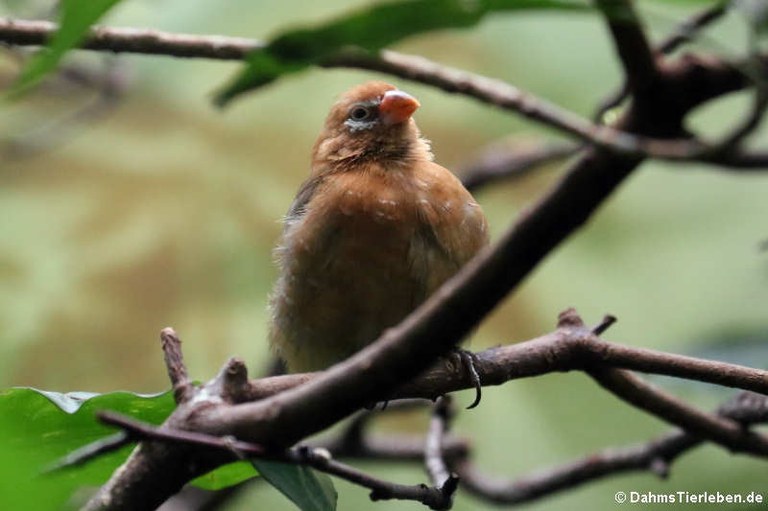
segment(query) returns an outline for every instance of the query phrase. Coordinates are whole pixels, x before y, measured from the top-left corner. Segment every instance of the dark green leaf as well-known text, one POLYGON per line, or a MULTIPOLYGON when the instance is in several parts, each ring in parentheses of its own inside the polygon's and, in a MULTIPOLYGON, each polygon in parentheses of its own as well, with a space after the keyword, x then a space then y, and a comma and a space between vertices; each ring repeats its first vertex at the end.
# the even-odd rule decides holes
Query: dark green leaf
POLYGON ((105 409, 115 410, 154 424, 162 422, 175 406, 170 392, 149 397, 123 392, 98 395, 82 393, 62 394, 27 388, 13 388, 0 392, 0 509, 16 509, 28 511, 59 510, 79 486, 99 486, 129 454, 130 447, 103 456, 82 466, 47 475, 40 475, 43 469, 77 448, 113 433, 114 429, 103 426, 94 417, 95 411, 105 409))
POLYGON ((439 29, 462 28, 475 25, 489 12, 531 9, 553 9, 584 10, 590 8, 584 1, 572 0, 400 0, 375 5, 313 28, 305 28, 286 31, 274 38, 265 47, 251 53, 243 69, 216 97, 216 104, 223 105, 242 92, 265 85, 286 74, 296 72, 318 63, 344 48, 353 47, 370 52, 375 52, 406 37, 439 29))
POLYGON ((307 467, 283 463, 260 461, 253 461, 253 464, 261 475, 273 486, 295 503, 303 511, 331 511, 336 510, 337 494, 330 477, 325 474, 319 473, 307 467))
POLYGON ((60 12, 59 29, 52 38, 48 46, 35 55, 26 65, 11 90, 10 95, 15 96, 27 90, 41 80, 49 73, 54 70, 66 52, 79 44, 85 37, 89 28, 121 0, 63 0, 59 6, 60 12))

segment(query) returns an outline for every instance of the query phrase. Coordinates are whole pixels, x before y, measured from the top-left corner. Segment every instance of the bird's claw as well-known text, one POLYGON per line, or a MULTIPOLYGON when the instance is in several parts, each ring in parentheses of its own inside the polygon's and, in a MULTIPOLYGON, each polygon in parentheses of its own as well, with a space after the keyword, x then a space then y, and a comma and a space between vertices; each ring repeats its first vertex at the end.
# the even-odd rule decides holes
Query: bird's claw
POLYGON ((466 407, 466 409, 472 409, 476 407, 480 404, 482 397, 482 384, 479 373, 476 368, 477 357, 473 352, 460 348, 454 348, 451 355, 455 356, 458 360, 459 365, 465 369, 475 389, 475 398, 471 404, 466 407))

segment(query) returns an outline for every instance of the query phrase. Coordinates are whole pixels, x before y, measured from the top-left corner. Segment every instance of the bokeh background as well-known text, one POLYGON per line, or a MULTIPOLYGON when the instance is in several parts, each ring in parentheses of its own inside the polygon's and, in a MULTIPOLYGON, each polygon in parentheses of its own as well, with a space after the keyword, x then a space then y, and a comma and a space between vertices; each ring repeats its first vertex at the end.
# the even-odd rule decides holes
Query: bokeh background
MULTIPOLYGON (((266 299, 276 273, 270 254, 280 231, 280 219, 308 170, 309 152, 330 104, 339 93, 363 80, 387 77, 363 71, 314 70, 282 80, 219 111, 211 105, 212 94, 236 71, 238 64, 144 56, 110 56, 80 53, 66 60, 70 67, 116 78, 125 91, 111 109, 98 108, 77 124, 69 121, 99 98, 93 88, 54 78, 24 99, 0 107, 0 387, 27 386, 59 391, 163 391, 168 385, 158 340, 159 329, 170 324, 180 332, 189 369, 195 379, 206 380, 231 356, 243 357, 256 375, 268 364, 266 299)), ((605 337, 616 342, 767 367, 768 255, 759 244, 768 237, 768 177, 758 173, 742 175, 694 165, 647 163, 599 212, 591 223, 554 253, 482 326, 470 344, 475 349, 523 340, 552 330, 558 311, 573 305, 591 323, 610 312, 620 319, 605 337)), ((480 409, 458 415, 455 431, 475 438, 477 462, 491 473, 513 477, 605 447, 645 441, 670 428, 610 396, 581 374, 565 374, 514 382, 486 391, 480 409)), ((550 12, 493 16, 472 30, 438 32, 410 39, 394 48, 507 81, 585 116, 620 82, 620 71, 604 28, 597 16, 550 12)), ((284 28, 323 20, 367 2, 347 0, 312 2, 297 0, 266 1, 138 0, 120 4, 106 20, 109 25, 155 28, 168 31, 264 38, 284 28)), ((528 509, 612 509, 615 491, 761 491, 766 497, 765 464, 706 446, 675 462, 668 482, 646 474, 617 477, 533 503, 528 509)), ((469 99, 394 79, 390 80, 422 101, 417 120, 442 165, 458 169, 488 143, 507 136, 516 141, 558 137, 554 132, 469 99)), ((553 165, 519 179, 485 188, 477 193, 496 236, 560 174, 562 166, 553 165)), ((713 137, 731 127, 750 105, 748 96, 734 95, 703 108, 692 117, 691 127, 713 137)), ((732 13, 697 44, 700 48, 730 56, 744 55, 748 33, 744 21, 732 13)), ((704 2, 641 2, 650 32, 658 38, 704 2)), ((687 400, 710 409, 731 393, 705 385, 653 378, 687 400)), ((423 509, 411 503, 369 503, 366 491, 339 481, 340 509, 423 509)), ((293 505, 267 485, 258 485, 233 501, 228 510, 251 509, 255 498, 264 508, 290 509, 293 505)), ((414 483, 425 479, 419 466, 366 464, 365 468, 398 481, 414 483)), ((46 13, 46 2, 0 2, 0 14, 36 18, 46 13)), ((384 421, 381 428, 415 432, 425 429, 425 415, 403 414, 384 421)), ((12 51, 0 56, 0 79, 7 84, 17 68, 12 51)), ((461 493, 455 509, 494 509, 461 493)), ((764 128, 752 140, 765 146, 768 134, 764 128)), ((458 403, 471 402, 472 394, 459 394, 458 403)))

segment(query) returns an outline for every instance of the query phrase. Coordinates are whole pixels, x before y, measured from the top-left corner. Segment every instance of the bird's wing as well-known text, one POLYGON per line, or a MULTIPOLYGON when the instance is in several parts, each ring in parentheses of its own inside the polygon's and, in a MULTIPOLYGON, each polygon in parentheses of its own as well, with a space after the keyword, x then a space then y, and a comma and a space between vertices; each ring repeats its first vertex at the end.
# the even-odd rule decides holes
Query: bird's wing
POLYGON ((306 207, 324 180, 324 176, 313 176, 306 180, 300 187, 293 201, 290 206, 285 218, 284 229, 288 229, 291 225, 302 217, 306 212, 306 207))
POLYGON ((481 249, 488 244, 488 228, 486 219, 481 208, 457 178, 448 170, 432 162, 426 162, 419 166, 417 179, 429 184, 424 189, 424 200, 419 200, 420 229, 416 248, 413 252, 412 263, 416 270, 429 277, 426 283, 426 290, 428 295, 455 273, 481 249), (415 256, 422 253, 421 259, 415 256))

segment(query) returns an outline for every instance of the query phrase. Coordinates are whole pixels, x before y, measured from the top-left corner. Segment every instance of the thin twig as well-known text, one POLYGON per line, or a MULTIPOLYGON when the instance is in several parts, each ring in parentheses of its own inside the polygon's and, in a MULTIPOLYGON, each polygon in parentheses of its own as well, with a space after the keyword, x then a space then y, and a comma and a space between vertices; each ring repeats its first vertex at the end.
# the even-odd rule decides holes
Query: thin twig
POLYGON ((715 144, 712 150, 713 158, 717 158, 717 154, 730 154, 738 151, 740 146, 746 137, 753 133, 760 125, 764 117, 765 112, 768 107, 768 81, 760 70, 761 64, 758 58, 754 58, 755 66, 759 69, 755 72, 754 95, 753 104, 749 114, 743 119, 739 123, 721 142, 715 144))
MULTIPOLYGON (((476 160, 458 169, 457 173, 462 177, 462 181, 469 190, 473 191, 483 186, 501 179, 521 177, 542 164, 560 160, 573 155, 583 147, 572 143, 554 144, 539 144, 531 148, 529 143, 515 144, 510 147, 494 144, 480 154, 476 160)), ((653 50, 657 54, 669 54, 684 43, 691 40, 697 32, 721 16, 725 11, 725 1, 720 4, 707 8, 682 23, 653 50)), ((702 156, 703 161, 714 164, 731 168, 761 170, 768 165, 768 155, 732 153, 702 156)), ((626 79, 620 88, 603 100, 593 116, 593 121, 598 124, 603 123, 605 114, 626 100, 630 92, 626 79)))
POLYGON ((630 372, 621 370, 600 368, 587 371, 602 387, 629 403, 683 429, 693 435, 716 443, 736 452, 748 452, 753 455, 768 457, 768 437, 762 434, 746 430, 739 424, 733 421, 697 410, 675 397, 641 379, 630 372))
MULTIPOLYGON (((678 49, 681 45, 692 40, 697 33, 724 14, 726 2, 722 2, 718 4, 704 9, 683 22, 668 36, 656 46, 654 52, 658 54, 667 55, 678 49)), ((598 123, 602 122, 606 113, 610 110, 618 106, 629 96, 630 90, 628 82, 626 78, 620 87, 601 102, 593 117, 594 121, 598 123)))
POLYGON ((317 448, 301 447, 280 451, 270 451, 257 444, 239 441, 231 437, 221 437, 176 429, 160 428, 111 412, 102 412, 97 415, 102 423, 122 428, 127 436, 137 439, 147 439, 216 449, 231 452, 236 458, 243 459, 256 458, 305 465, 352 482, 371 490, 371 500, 399 499, 404 500, 415 500, 437 510, 449 509, 452 496, 457 484, 448 482, 439 487, 428 487, 424 485, 405 485, 389 482, 372 476, 333 459, 327 451, 317 448))
MULTIPOLYGON (((252 51, 264 46, 264 42, 243 38, 211 35, 203 36, 191 34, 179 34, 147 29, 108 27, 93 26, 81 46, 82 49, 120 53, 131 53, 161 55, 184 58, 203 58, 225 60, 242 60, 252 51)), ((0 40, 8 44, 24 46, 41 46, 46 44, 58 28, 58 24, 46 21, 0 18, 0 40)))
POLYGON ((43 473, 49 473, 68 468, 79 466, 85 463, 103 455, 117 450, 137 440, 124 430, 84 446, 70 453, 43 470, 43 473))
POLYGON ((688 19, 679 24, 676 29, 656 46, 656 51, 663 54, 669 54, 676 50, 682 45, 692 41, 699 31, 718 19, 726 12, 726 8, 728 1, 719 0, 713 5, 705 8, 688 19))
MULTIPOLYGON (((459 93, 506 110, 513 111, 533 120, 555 128, 575 138, 624 155, 686 161, 699 159, 708 154, 709 147, 697 141, 688 139, 658 139, 618 130, 612 127, 595 125, 583 118, 507 83, 438 64, 421 57, 405 55, 386 50, 374 55, 364 52, 347 50, 326 59, 319 65, 327 67, 358 68, 381 72, 437 87, 447 92, 459 93)), ((251 51, 264 45, 258 41, 218 36, 197 36, 185 34, 172 34, 152 30, 99 27, 94 27, 81 45, 82 49, 174 56, 240 60, 251 51)), ((38 45, 44 43, 57 27, 49 22, 18 20, 0 18, 0 41, 18 45, 38 45)))
MULTIPOLYGON (((425 437, 418 435, 394 434, 379 434, 367 432, 354 442, 343 442, 337 437, 324 441, 311 443, 313 447, 324 448, 332 453, 335 457, 367 459, 373 459, 383 461, 406 461, 423 462, 424 456, 425 437)), ((470 446, 470 439, 447 435, 443 439, 443 457, 449 460, 461 458, 469 452, 470 446)))
POLYGON ((612 315, 605 315, 599 324, 598 324, 592 328, 592 333, 596 336, 600 336, 617 321, 616 317, 612 315))
POLYGON ((424 450, 424 461, 426 470, 433 485, 437 487, 441 487, 453 476, 448 469, 442 454, 443 439, 447 430, 452 412, 450 399, 449 395, 438 399, 434 407, 430 422, 424 450))
MULTIPOLYGON (((593 453, 579 459, 511 480, 493 478, 481 473, 468 457, 457 459, 452 466, 462 478, 462 487, 472 494, 485 500, 499 504, 519 504, 607 477, 635 471, 650 471, 659 477, 667 478, 671 464, 678 458, 704 442, 701 438, 683 431, 672 431, 648 442, 628 447, 610 448, 593 453)), ((746 426, 768 421, 768 400, 765 396, 747 392, 740 392, 721 406, 717 413, 724 417, 741 422, 746 426)))
POLYGON ((443 499, 442 506, 438 509, 451 509, 453 502, 453 497, 458 487, 459 477, 448 469, 443 448, 445 435, 450 426, 453 414, 452 403, 450 396, 445 396, 438 399, 435 405, 431 418, 424 450, 424 461, 426 470, 433 486, 440 490, 443 499))
POLYGON ((569 111, 507 83, 436 63, 419 56, 406 55, 384 50, 376 56, 356 51, 347 51, 326 60, 321 65, 325 67, 341 67, 371 70, 430 85, 449 93, 461 94, 499 108, 517 113, 529 119, 557 129, 566 134, 577 139, 625 156, 650 157, 675 161, 689 161, 697 159, 707 152, 708 147, 698 141, 683 138, 673 139, 651 138, 603 125, 597 125, 569 111))
POLYGON ((500 144, 496 143, 479 153, 474 160, 460 167, 456 172, 461 178, 463 184, 469 191, 474 191, 487 184, 504 179, 519 178, 542 165, 559 161, 574 154, 581 146, 572 143, 560 142, 555 143, 551 142, 530 141, 514 142, 500 144))
POLYGON ((166 366, 169 378, 170 379, 176 403, 179 404, 186 402, 192 397, 193 390, 183 358, 181 347, 181 341, 173 328, 167 327, 161 331, 160 337, 166 366))
MULTIPOLYGON (((361 412, 350 420, 349 424, 339 433, 328 439, 311 443, 313 447, 323 448, 331 452, 336 457, 389 460, 389 461, 404 460, 421 461, 424 457, 425 439, 419 435, 412 435, 378 434, 370 432, 368 426, 375 417, 395 411, 406 409, 423 408, 428 402, 423 400, 399 399, 390 403, 386 410, 374 410, 361 412)), ((443 458, 452 459, 466 455, 469 449, 468 440, 450 435, 444 435, 442 439, 441 451, 443 458)))
MULTIPOLYGON (((460 475, 463 488, 481 499, 500 504, 519 504, 607 477, 635 471, 649 471, 662 478, 667 477, 672 463, 678 458, 705 441, 701 438, 683 431, 672 431, 648 442, 626 447, 607 448, 574 461, 538 471, 512 480, 493 478, 480 472, 470 457, 470 450, 465 450, 455 456, 447 458, 449 466, 460 475)), ((768 421, 768 397, 750 392, 740 392, 719 407, 717 413, 723 417, 737 421, 745 427, 768 421)), ((347 446, 347 451, 333 451, 334 456, 383 460, 418 461, 423 449, 415 444, 412 451, 402 449, 401 442, 396 440, 369 453, 365 445, 371 439, 362 437, 360 446, 347 446)))
POLYGON ((231 437, 219 437, 197 432, 156 427, 114 412, 103 411, 97 413, 97 417, 103 424, 119 427, 135 438, 156 440, 188 444, 230 451, 235 450, 253 457, 264 457, 268 459, 275 459, 270 457, 270 452, 262 446, 254 443, 239 441, 231 437))
POLYGON ((442 510, 450 508, 450 498, 442 488, 434 487, 429 487, 423 484, 413 485, 405 485, 382 480, 348 465, 335 460, 326 453, 319 449, 304 448, 292 449, 291 460, 300 463, 305 464, 323 472, 336 476, 371 490, 370 497, 372 501, 397 499, 401 500, 411 500, 419 502, 427 506, 431 509, 442 510))
POLYGON ((714 154, 702 157, 702 162, 707 164, 716 165, 718 170, 740 172, 745 172, 764 171, 768 166, 768 151, 752 151, 739 150, 730 152, 724 152, 719 151, 714 154))

